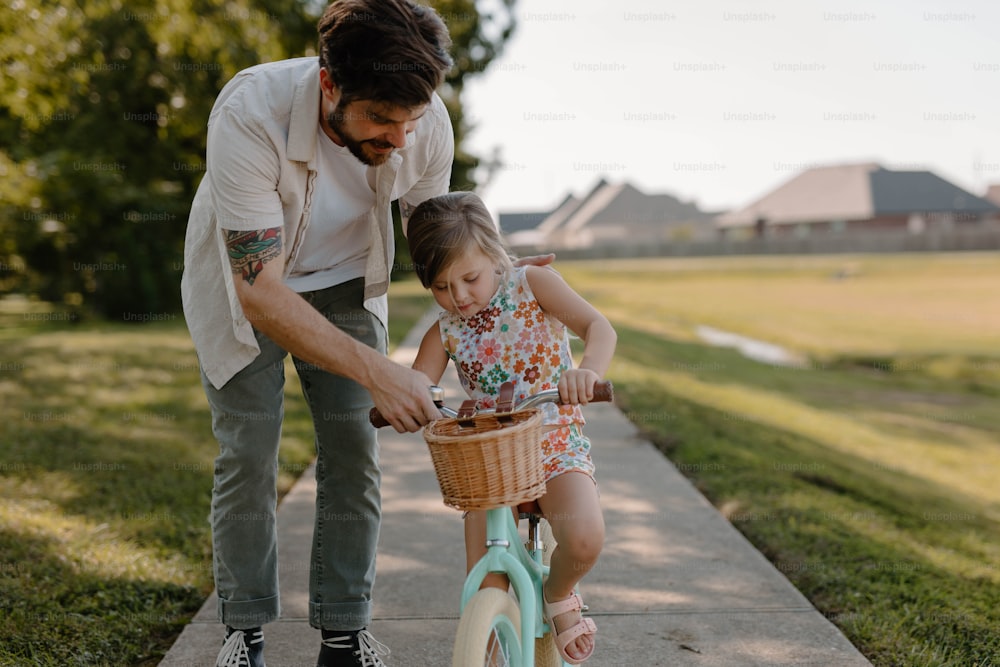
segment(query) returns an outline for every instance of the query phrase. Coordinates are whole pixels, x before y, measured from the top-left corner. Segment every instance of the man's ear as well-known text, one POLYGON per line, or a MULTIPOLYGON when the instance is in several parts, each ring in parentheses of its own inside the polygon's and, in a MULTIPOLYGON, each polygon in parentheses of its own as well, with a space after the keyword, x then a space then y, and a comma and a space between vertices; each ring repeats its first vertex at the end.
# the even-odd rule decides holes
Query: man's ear
POLYGON ((335 106, 340 98, 340 91, 330 75, 324 68, 320 68, 320 86, 323 97, 331 104, 335 106))

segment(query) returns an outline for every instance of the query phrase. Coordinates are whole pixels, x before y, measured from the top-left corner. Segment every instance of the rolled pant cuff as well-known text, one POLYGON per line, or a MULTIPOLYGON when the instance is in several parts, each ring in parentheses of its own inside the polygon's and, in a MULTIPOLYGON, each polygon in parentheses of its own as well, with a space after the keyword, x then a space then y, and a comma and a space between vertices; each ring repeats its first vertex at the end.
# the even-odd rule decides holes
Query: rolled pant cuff
POLYGON ((313 628, 331 630, 359 630, 367 627, 371 622, 371 602, 323 603, 310 602, 309 608, 310 624, 313 628))
POLYGON ((279 596, 246 601, 230 601, 219 597, 218 602, 218 614, 220 622, 235 629, 248 629, 258 627, 276 620, 280 615, 280 607, 279 596))

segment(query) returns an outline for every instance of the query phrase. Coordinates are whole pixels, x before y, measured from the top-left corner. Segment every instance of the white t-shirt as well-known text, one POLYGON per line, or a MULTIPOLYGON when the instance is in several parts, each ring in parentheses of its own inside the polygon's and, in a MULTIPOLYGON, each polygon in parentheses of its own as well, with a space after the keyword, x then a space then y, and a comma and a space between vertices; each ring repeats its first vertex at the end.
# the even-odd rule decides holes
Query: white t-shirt
POLYGON ((318 124, 317 145, 317 175, 309 222, 300 252, 290 274, 286 279, 286 284, 297 293, 322 289, 364 276, 369 243, 368 214, 375 206, 376 197, 367 179, 368 167, 350 153, 349 148, 339 146, 330 139, 318 124))

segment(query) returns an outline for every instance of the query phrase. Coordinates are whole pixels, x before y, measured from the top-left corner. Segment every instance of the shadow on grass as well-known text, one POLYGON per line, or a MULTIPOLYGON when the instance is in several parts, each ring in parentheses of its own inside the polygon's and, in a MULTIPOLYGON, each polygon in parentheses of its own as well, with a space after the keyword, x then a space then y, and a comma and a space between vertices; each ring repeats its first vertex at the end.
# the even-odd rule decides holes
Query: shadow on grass
MULTIPOLYGON (((838 450, 795 431, 733 415, 672 393, 668 383, 655 377, 614 378, 619 403, 632 414, 668 414, 673 418, 640 422, 636 424, 773 563, 877 665, 989 665, 1000 652, 1000 587, 995 567, 1000 553, 1000 525, 985 515, 983 501, 950 487, 838 450)), ((641 367, 655 367, 691 374, 706 382, 745 388, 749 392, 767 391, 809 404, 817 385, 828 390, 856 386, 872 387, 872 378, 857 378, 844 371, 812 372, 768 368, 742 360, 732 352, 667 341, 619 326, 618 357, 641 367)))
MULTIPOLYGON (((28 638, 2 650, 30 651, 28 664, 74 664, 86 655, 81 664, 132 664, 141 659, 153 664, 212 589, 209 513, 216 445, 192 347, 183 325, 36 327, 31 336, 6 339, 0 361, 0 508, 4 529, 0 536, 0 608, 7 637, 28 638), (70 647, 74 660, 64 659, 63 646, 70 647)), ((288 378, 285 436, 279 454, 279 486, 285 491, 308 466, 314 451, 311 422, 293 371, 288 378)))
MULTIPOLYGON (((1000 360, 933 358, 894 360, 890 358, 878 360, 847 357, 801 369, 755 362, 730 349, 713 348, 702 344, 673 341, 615 322, 620 338, 617 354, 641 363, 655 358, 666 370, 682 371, 709 382, 734 383, 788 396, 810 407, 847 413, 861 407, 880 407, 915 416, 928 416, 928 407, 959 410, 961 419, 953 422, 989 433, 1000 431, 1000 418, 994 409, 996 399, 989 393, 983 393, 981 386, 989 381, 995 369, 1000 369, 1000 360), (937 362, 963 369, 978 369, 949 378, 933 374, 937 362)), ((990 382, 995 392, 997 384, 990 382)))
POLYGON ((102 576, 81 572, 76 562, 65 554, 65 546, 56 539, 39 537, 3 529, 0 533, 0 550, 4 555, 4 569, 0 574, 0 634, 5 638, 0 647, 0 664, 62 665, 73 664, 106 665, 134 664, 153 665, 170 645, 173 638, 202 603, 203 593, 193 587, 162 581, 102 576))
MULTIPOLYGON (((8 376, 13 387, 0 429, 5 437, 0 445, 5 475, 32 485, 47 474, 63 483, 62 489, 34 488, 67 512, 96 520, 173 520, 175 532, 198 526, 196 533, 204 536, 213 480, 214 459, 218 452, 197 370, 197 361, 187 339, 174 340, 187 334, 176 326, 165 334, 177 347, 160 346, 154 353, 134 351, 144 335, 133 327, 115 327, 67 359, 67 339, 57 335, 48 345, 43 338, 9 346, 10 355, 23 360, 19 373, 8 376), (121 332, 127 338, 124 345, 116 348, 114 337, 121 332)), ((313 455, 312 424, 293 373, 288 379, 285 432, 277 466, 287 486, 304 471, 313 455)), ((173 543, 164 546, 174 549, 181 545, 173 543)))

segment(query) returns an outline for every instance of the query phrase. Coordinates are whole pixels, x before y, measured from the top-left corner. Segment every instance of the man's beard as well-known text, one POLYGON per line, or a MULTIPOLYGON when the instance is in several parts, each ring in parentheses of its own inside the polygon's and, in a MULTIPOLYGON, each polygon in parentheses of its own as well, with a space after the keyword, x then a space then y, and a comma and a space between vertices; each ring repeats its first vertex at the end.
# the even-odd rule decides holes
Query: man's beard
POLYGON ((392 153, 366 153, 364 149, 365 144, 379 148, 391 148, 391 144, 373 139, 363 140, 358 140, 351 135, 346 127, 345 118, 346 114, 343 105, 339 104, 327 117, 328 124, 340 140, 358 160, 369 166, 378 166, 386 162, 392 153))

